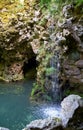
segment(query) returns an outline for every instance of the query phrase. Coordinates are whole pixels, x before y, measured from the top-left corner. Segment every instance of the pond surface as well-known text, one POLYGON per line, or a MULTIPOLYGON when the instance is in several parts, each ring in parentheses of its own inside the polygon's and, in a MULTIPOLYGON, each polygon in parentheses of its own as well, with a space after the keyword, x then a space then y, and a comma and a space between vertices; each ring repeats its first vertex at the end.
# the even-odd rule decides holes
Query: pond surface
POLYGON ((24 82, 8 83, 10 84, 6 83, 0 83, 0 126, 2 127, 6 127, 10 129, 11 130, 22 130, 26 125, 27 124, 31 122, 31 121, 36 119, 45 118, 49 116, 52 116, 57 115, 58 117, 58 113, 60 109, 59 106, 54 105, 50 104, 51 105, 47 104, 36 104, 31 102, 30 99, 30 95, 32 87, 32 85, 34 81, 32 80, 30 81, 24 82))

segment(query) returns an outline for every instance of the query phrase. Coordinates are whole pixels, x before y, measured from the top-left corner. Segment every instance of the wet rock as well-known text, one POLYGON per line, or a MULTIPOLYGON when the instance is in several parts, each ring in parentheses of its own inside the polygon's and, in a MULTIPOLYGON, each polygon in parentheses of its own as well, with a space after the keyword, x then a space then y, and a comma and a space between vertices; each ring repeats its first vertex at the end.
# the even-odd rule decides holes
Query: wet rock
POLYGON ((61 130, 62 128, 61 124, 61 120, 57 118, 48 118, 46 119, 45 119, 41 120, 43 119, 32 121, 29 125, 25 126, 27 127, 22 130, 52 130, 56 129, 57 130, 61 130))
MULTIPOLYGON (((76 110, 79 108, 83 109, 83 100, 80 96, 76 95, 70 95, 64 99, 61 104, 62 108, 61 112, 63 125, 64 126, 66 127, 68 124, 69 120, 73 119, 71 120, 73 120, 72 124, 74 122, 73 118, 74 119, 73 115, 74 115, 76 110)), ((77 119, 78 119, 81 117, 78 115, 77 119)), ((82 112, 83 114, 83 111, 82 112)), ((81 121, 81 123, 82 123, 82 122, 81 121)))
POLYGON ((82 101, 80 100, 82 102, 81 105, 82 103, 81 107, 78 107, 75 111, 73 115, 73 118, 70 119, 68 123, 68 128, 72 129, 71 128, 74 130, 83 130, 83 116, 82 118, 83 114, 83 98, 82 101))
POLYGON ((8 128, 0 127, 0 130, 10 130, 8 128))

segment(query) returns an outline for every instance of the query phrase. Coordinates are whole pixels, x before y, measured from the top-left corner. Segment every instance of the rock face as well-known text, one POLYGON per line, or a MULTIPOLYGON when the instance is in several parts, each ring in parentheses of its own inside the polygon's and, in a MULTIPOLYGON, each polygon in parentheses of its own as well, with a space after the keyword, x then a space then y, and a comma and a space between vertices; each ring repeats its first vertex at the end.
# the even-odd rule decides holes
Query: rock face
POLYGON ((62 115, 58 118, 54 117, 52 118, 43 119, 42 121, 42 119, 33 121, 22 130, 71 130, 69 129, 75 130, 79 130, 77 129, 83 130, 83 117, 82 119, 83 111, 83 100, 80 96, 76 95, 70 95, 64 99, 61 103, 61 111, 60 115, 62 115))
POLYGON ((77 67, 83 69, 83 60, 80 60, 75 63, 77 67))
POLYGON ((63 87, 64 85, 65 87, 65 83, 67 88, 68 84, 67 86, 66 81, 68 82, 71 89, 70 91, 72 94, 72 87, 73 89, 74 87, 73 92, 78 93, 82 92, 83 94, 83 88, 82 90, 83 82, 83 69, 82 71, 83 63, 83 38, 82 40, 83 34, 83 29, 82 18, 83 20, 81 13, 82 15, 81 9, 82 9, 80 5, 80 12, 79 10, 80 17, 76 16, 78 15, 79 6, 76 10, 74 6, 75 5, 68 5, 64 7, 63 8, 63 14, 65 19, 61 25, 60 27, 62 28, 62 36, 65 37, 65 42, 61 44, 61 45, 63 49, 63 53, 64 55, 62 59, 63 59, 62 67, 63 71, 62 74, 62 78, 64 81, 63 87), (75 16, 74 13, 74 12, 76 12, 75 16), (78 90, 76 87, 77 84, 78 90), (65 47, 66 49, 66 50, 64 49, 65 47))
MULTIPOLYGON (((24 71, 23 73, 24 64, 27 63, 35 57, 38 50, 37 48, 38 48, 39 43, 36 39, 35 36, 37 32, 37 29, 35 32, 36 27, 34 27, 36 23, 34 22, 36 21, 30 19, 33 19, 35 16, 37 19, 38 15, 39 14, 35 15, 36 7, 36 5, 34 9, 33 6, 35 5, 35 1, 33 0, 30 2, 25 2, 26 9, 23 9, 21 6, 20 10, 15 6, 18 6, 13 3, 15 2, 11 3, 12 2, 7 3, 7 8, 5 5, 5 9, 3 8, 5 3, 5 1, 1 3, 0 12, 1 10, 0 19, 0 80, 3 80, 8 82, 11 81, 15 81, 20 80, 24 78, 24 71), (12 6, 14 6, 15 10, 12 10, 12 6), (6 11, 6 15, 5 13, 6 11), (34 46, 33 44, 34 42, 34 46)), ((39 27, 38 30, 40 30, 39 27)))
MULTIPOLYGON (((45 27, 46 25, 46 30, 48 33, 48 35, 45 35, 42 47, 38 54, 37 59, 40 63, 40 64, 37 69, 37 83, 35 88, 34 95, 40 97, 44 95, 44 97, 46 97, 45 94, 50 95, 49 92, 51 92, 53 84, 52 83, 52 73, 50 64, 51 60, 56 54, 57 53, 59 54, 59 58, 58 58, 60 65, 60 70, 58 74, 58 78, 59 88, 63 91, 66 96, 68 94, 63 90, 69 89, 68 93, 71 93, 79 94, 83 95, 83 72, 83 37, 83 25, 82 8, 80 4, 80 6, 76 8, 75 5, 71 4, 63 7, 62 16, 61 20, 58 19, 57 18, 58 17, 57 15, 53 18, 49 11, 48 16, 49 17, 45 17, 47 22, 46 21, 45 27), (56 16, 56 19, 58 20, 55 20, 55 18, 56 16), (49 72, 49 74, 46 73, 49 72), (58 28, 57 30, 55 29, 58 28), (79 9, 80 7, 80 11, 79 9), (46 92, 48 93, 45 93, 46 92)), ((54 60, 54 65, 56 64, 54 60)), ((55 71, 55 75, 57 75, 56 73, 55 71)), ((56 69, 57 71, 57 68, 56 69)))

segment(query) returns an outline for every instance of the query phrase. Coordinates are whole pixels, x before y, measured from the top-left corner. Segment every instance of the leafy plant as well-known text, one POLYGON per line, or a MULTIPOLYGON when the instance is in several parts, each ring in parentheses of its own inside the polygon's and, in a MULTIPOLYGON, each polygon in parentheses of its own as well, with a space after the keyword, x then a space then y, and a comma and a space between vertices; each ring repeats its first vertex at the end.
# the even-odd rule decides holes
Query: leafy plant
POLYGON ((77 0, 76 1, 78 4, 82 4, 83 2, 83 0, 77 0))
POLYGON ((31 97, 34 96, 34 95, 36 91, 39 87, 35 82, 33 85, 33 88, 31 93, 31 97))
POLYGON ((49 2, 51 2, 51 0, 41 0, 40 3, 40 5, 48 5, 49 2))
POLYGON ((54 73, 55 72, 55 68, 53 67, 49 67, 51 68, 46 68, 46 75, 48 76, 54 73))

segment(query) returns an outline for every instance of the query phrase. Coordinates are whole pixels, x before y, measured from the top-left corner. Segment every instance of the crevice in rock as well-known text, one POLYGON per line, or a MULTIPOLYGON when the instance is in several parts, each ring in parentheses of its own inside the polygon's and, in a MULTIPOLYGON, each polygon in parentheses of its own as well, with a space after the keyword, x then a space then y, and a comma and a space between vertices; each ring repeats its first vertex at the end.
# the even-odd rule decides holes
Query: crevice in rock
POLYGON ((37 61, 36 60, 36 55, 34 54, 35 55, 28 60, 24 62, 23 68, 23 72, 24 78, 29 79, 35 79, 36 77, 36 72, 37 74, 36 68, 38 65, 37 61))

